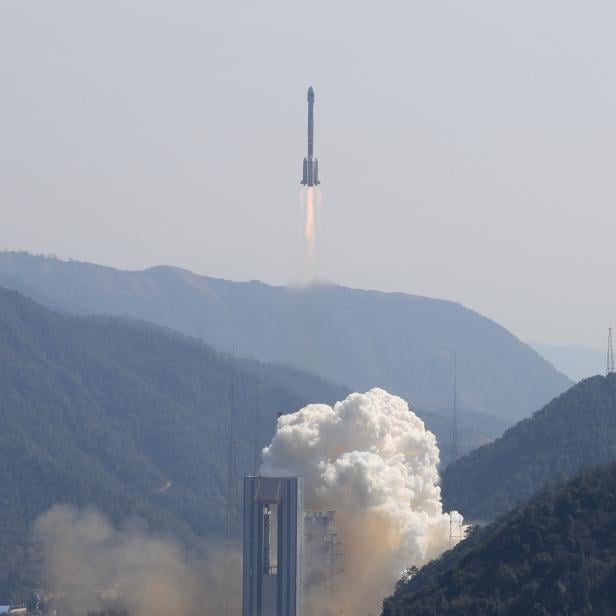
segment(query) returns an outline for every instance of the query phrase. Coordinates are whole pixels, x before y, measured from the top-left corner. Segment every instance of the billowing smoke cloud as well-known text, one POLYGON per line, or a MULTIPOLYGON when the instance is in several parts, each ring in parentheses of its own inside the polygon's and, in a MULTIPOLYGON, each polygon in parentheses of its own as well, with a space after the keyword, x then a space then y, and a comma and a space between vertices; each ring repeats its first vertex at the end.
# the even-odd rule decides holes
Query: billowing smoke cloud
MULTIPOLYGON (((442 511, 437 469, 439 453, 435 438, 403 400, 380 389, 373 389, 364 394, 355 393, 333 407, 325 405, 310 405, 294 413, 280 417, 277 432, 271 443, 264 451, 262 471, 264 475, 296 475, 304 478, 305 508, 313 510, 335 510, 342 555, 333 599, 325 601, 328 611, 355 615, 379 613, 381 602, 393 589, 403 570, 412 565, 420 566, 444 552, 451 544, 451 525, 460 530, 462 521, 458 513, 447 514, 442 511)), ((453 541, 459 540, 461 532, 453 532, 453 541)), ((327 613, 323 605, 318 613, 327 613)))
POLYGON ((80 510, 66 506, 55 506, 36 520, 34 531, 35 539, 42 544, 44 557, 45 587, 51 596, 51 604, 62 614, 78 616, 109 609, 121 612, 125 610, 132 616, 169 616, 175 614, 199 613, 205 616, 218 616, 230 608, 230 613, 239 613, 241 602, 239 587, 241 564, 239 550, 211 547, 197 557, 188 553, 169 539, 156 537, 139 528, 115 529, 103 515, 92 510, 80 510))

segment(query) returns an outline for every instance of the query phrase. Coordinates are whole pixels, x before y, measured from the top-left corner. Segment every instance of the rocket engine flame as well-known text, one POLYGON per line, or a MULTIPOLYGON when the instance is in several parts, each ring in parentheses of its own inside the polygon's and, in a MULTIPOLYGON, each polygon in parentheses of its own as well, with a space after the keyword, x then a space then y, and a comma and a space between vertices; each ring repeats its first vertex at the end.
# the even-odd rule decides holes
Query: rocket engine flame
POLYGON ((306 188, 305 205, 305 221, 304 228, 305 250, 305 260, 307 265, 312 265, 314 261, 315 229, 315 189, 311 187, 306 188))
POLYGON ((355 615, 378 613, 381 600, 391 593, 403 570, 412 565, 420 566, 439 555, 460 539, 461 532, 451 536, 452 525, 461 529, 462 519, 458 512, 443 513, 437 471, 439 452, 435 438, 402 399, 381 389, 373 389, 364 394, 354 393, 332 407, 320 404, 309 405, 294 413, 279 418, 276 433, 270 445, 264 449, 262 471, 264 475, 296 475, 304 478, 304 497, 307 510, 336 510, 336 525, 343 555, 340 577, 332 600, 324 595, 317 613, 325 614, 342 612, 355 615))

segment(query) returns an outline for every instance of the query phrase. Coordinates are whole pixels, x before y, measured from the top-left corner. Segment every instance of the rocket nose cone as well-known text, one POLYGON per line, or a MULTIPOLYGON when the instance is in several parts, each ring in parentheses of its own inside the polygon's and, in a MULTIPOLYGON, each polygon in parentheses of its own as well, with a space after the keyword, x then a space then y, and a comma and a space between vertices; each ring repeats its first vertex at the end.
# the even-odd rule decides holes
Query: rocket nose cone
POLYGON ((307 98, 308 102, 313 102, 315 97, 313 88, 311 87, 309 87, 307 94, 307 98))

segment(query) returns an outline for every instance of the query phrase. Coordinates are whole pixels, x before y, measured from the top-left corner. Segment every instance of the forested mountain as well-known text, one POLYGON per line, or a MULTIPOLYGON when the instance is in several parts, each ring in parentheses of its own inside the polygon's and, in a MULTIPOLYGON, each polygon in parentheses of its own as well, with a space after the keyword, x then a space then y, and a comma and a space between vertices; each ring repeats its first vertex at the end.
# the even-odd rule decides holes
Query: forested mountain
POLYGON ((29 581, 31 558, 27 548, 31 522, 56 502, 95 506, 117 523, 135 515, 144 519, 154 528, 188 542, 222 530, 227 495, 228 421, 233 381, 238 473, 252 472, 255 446, 261 447, 271 440, 278 412, 290 412, 310 402, 333 402, 347 396, 348 390, 294 369, 237 359, 208 348, 203 342, 155 326, 114 317, 84 317, 55 313, 14 292, 0 288, 0 605, 8 592, 29 581), (260 423, 255 431, 257 393, 260 423))
POLYGON ((446 509, 458 509, 469 519, 487 520, 508 511, 521 501, 528 498, 547 481, 576 475, 583 467, 616 460, 616 374, 597 376, 584 380, 548 404, 540 411, 506 431, 502 437, 470 453, 445 470, 442 479, 442 489, 446 509))
MULTIPOLYGON (((231 385, 233 381, 238 474, 253 472, 255 445, 259 449, 271 439, 278 413, 292 411, 310 402, 333 402, 344 398, 350 391, 317 377, 283 366, 235 358, 212 349, 202 342, 154 325, 118 317, 80 316, 56 313, 15 292, 0 288, 0 538, 0 605, 9 590, 21 587, 31 576, 32 555, 26 550, 30 527, 36 516, 57 502, 96 506, 118 523, 133 515, 145 519, 156 529, 192 543, 204 535, 221 533, 223 526, 231 385), (254 430, 257 415, 260 419, 258 430, 254 430)), ((436 413, 423 413, 426 423, 444 443, 443 460, 449 461, 449 419, 436 413)), ((464 451, 481 444, 486 438, 462 422, 460 444, 464 451)))
POLYGON ((453 353, 457 352, 459 406, 475 412, 475 426, 481 429, 481 413, 498 416, 510 422, 523 418, 569 387, 571 382, 529 347, 494 322, 456 303, 397 293, 387 293, 349 289, 332 285, 314 285, 306 287, 275 287, 257 282, 237 283, 200 276, 179 268, 161 267, 132 272, 90 264, 29 255, 25 253, 1 253, 0 258, 0 285, 19 290, 46 305, 78 312, 121 314, 161 324, 200 338, 220 350, 230 351, 234 346, 238 355, 287 364, 362 391, 377 385, 402 396, 416 407, 431 411, 451 404, 453 353))
POLYGON ((616 463, 589 471, 561 486, 542 490, 528 505, 522 506, 486 528, 478 530, 440 559, 425 566, 414 577, 399 582, 393 596, 385 601, 383 616, 516 616, 526 614, 534 616, 612 616, 616 611, 616 463))

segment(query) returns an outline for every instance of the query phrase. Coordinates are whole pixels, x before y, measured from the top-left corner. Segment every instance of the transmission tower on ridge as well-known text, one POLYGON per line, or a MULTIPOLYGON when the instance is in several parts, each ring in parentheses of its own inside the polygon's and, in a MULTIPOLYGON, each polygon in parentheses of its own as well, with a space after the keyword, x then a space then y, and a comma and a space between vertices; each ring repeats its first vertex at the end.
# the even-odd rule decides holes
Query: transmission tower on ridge
MULTIPOLYGON (((226 562, 227 572, 232 571, 232 546, 236 529, 236 516, 239 506, 239 499, 236 454, 235 401, 235 346, 231 357, 230 374, 230 382, 228 416, 228 436, 226 501, 225 508, 225 538, 227 543, 226 550, 226 562)), ((232 590, 231 577, 228 573, 225 577, 223 593, 223 616, 232 616, 231 596, 232 590)))
POLYGON ((456 512, 449 512, 449 548, 453 547, 456 544, 464 538, 465 532, 462 515, 456 512))
POLYGON ((607 358, 607 362, 606 375, 614 373, 614 357, 612 339, 612 330, 611 326, 608 330, 608 337, 607 358))
POLYGON ((451 458, 450 462, 453 464, 458 458, 458 423, 457 400, 457 353, 454 351, 453 360, 453 395, 452 418, 451 451, 451 458))
POLYGON ((253 462, 253 475, 256 476, 259 474, 260 462, 260 452, 259 448, 260 440, 260 430, 261 390, 261 363, 257 364, 255 395, 254 419, 253 462))
POLYGON ((226 525, 226 537, 228 541, 231 541, 234 528, 234 521, 238 505, 237 467, 236 456, 235 395, 235 351, 234 349, 231 362, 230 383, 228 418, 228 441, 227 464, 227 482, 226 525))

